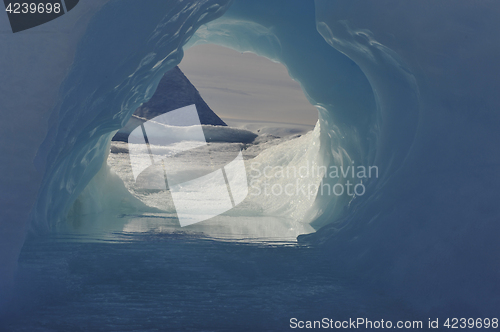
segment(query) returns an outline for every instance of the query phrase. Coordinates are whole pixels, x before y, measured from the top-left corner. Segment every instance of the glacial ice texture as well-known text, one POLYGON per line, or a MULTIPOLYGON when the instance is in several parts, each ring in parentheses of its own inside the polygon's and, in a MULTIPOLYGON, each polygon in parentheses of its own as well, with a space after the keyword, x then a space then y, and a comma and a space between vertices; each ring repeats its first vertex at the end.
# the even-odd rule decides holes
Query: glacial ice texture
POLYGON ((182 56, 182 46, 199 26, 221 15, 228 5, 228 1, 154 1, 145 6, 141 2, 127 0, 118 2, 83 1, 68 14, 48 23, 18 34, 12 34, 5 14, 0 17, 2 71, 0 104, 5 117, 0 133, 2 154, 2 194, 0 204, 0 284, 4 291, 12 280, 18 255, 28 229, 46 230, 60 222, 66 215, 77 197, 101 168, 107 154, 108 142, 116 130, 122 127, 137 107, 150 97, 163 74, 179 63, 182 56))

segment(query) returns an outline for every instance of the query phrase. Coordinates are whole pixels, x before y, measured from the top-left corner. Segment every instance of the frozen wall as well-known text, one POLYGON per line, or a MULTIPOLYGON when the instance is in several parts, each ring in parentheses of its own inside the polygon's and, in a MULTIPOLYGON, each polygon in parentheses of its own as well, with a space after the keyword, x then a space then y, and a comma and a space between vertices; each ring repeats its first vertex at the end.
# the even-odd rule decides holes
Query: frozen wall
POLYGON ((56 122, 58 118, 50 119, 59 100, 59 89, 74 59, 78 43, 85 30, 89 20, 105 1, 89 1, 84 5, 80 6, 71 13, 78 18, 73 20, 67 15, 29 31, 13 34, 6 15, 0 15, 0 62, 0 109, 3 119, 0 123, 0 186, 1 190, 0 199, 0 298, 7 280, 12 280, 18 254, 22 246, 29 216, 35 202, 46 164, 34 162, 40 147, 49 130, 50 124, 56 122))
POLYGON ((328 165, 376 165, 380 171, 379 179, 367 183, 367 192, 364 196, 340 201, 325 197, 317 197, 318 215, 313 227, 325 226, 314 234, 299 237, 299 241, 322 246, 326 257, 332 261, 332 274, 339 270, 374 287, 380 287, 394 296, 402 298, 430 314, 493 314, 498 307, 500 246, 496 239, 500 231, 498 201, 499 179, 495 172, 499 164, 498 133, 500 97, 497 92, 500 87, 498 56, 500 52, 499 27, 496 19, 500 6, 496 1, 486 1, 481 3, 416 1, 401 3, 390 1, 343 1, 316 0, 314 11, 308 2, 292 1, 285 7, 278 1, 236 1, 224 17, 201 28, 190 42, 213 42, 243 51, 252 51, 284 63, 293 77, 300 81, 311 102, 319 107, 322 134, 322 156, 328 165))
POLYGON ((493 314, 498 307, 500 247, 497 237, 500 231, 498 201, 499 178, 496 174, 500 156, 497 148, 500 98, 498 92, 500 85, 498 56, 500 52, 498 15, 500 4, 494 1, 475 2, 465 1, 414 1, 399 3, 388 1, 338 1, 316 0, 317 29, 328 43, 355 61, 367 76, 373 88, 382 118, 378 146, 374 162, 390 174, 377 184, 376 191, 365 200, 353 205, 341 224, 328 226, 303 240, 314 242, 323 241, 329 252, 336 252, 335 261, 372 285, 379 285, 431 313, 462 314, 493 314), (416 125, 416 136, 409 135, 416 125))
POLYGON ((0 35, 1 83, 0 105, 4 119, 1 124, 0 136, 2 157, 0 182, 2 188, 0 202, 0 285, 2 292, 6 291, 14 272, 17 259, 30 219, 32 227, 43 230, 55 225, 66 215, 75 199, 101 167, 107 153, 108 143, 114 131, 120 128, 140 104, 151 96, 163 74, 179 63, 182 56, 181 47, 198 26, 221 15, 230 1, 222 0, 192 1, 149 1, 146 7, 143 2, 126 0, 122 1, 85 1, 60 18, 21 33, 12 34, 5 14, 0 16, 0 35))

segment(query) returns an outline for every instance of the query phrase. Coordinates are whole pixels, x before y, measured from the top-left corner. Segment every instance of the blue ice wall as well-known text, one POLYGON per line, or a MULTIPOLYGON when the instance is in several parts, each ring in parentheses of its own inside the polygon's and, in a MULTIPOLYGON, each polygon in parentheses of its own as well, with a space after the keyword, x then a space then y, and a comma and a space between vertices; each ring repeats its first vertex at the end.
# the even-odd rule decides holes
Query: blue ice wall
POLYGON ((402 3, 357 1, 343 2, 316 0, 317 29, 329 44, 355 61, 367 76, 374 90, 382 119, 375 163, 379 163, 391 173, 366 200, 354 205, 340 225, 329 225, 302 240, 314 243, 322 242, 334 261, 372 285, 381 285, 391 293, 406 299, 431 314, 440 311, 449 314, 494 314, 500 306, 499 269, 500 257, 498 191, 500 183, 497 175, 500 155, 497 149, 500 97, 497 91, 500 86, 499 63, 493 60, 500 52, 498 21, 494 18, 500 10, 500 4, 492 1, 476 3, 465 1, 435 3, 416 1, 402 3), (403 161, 397 169, 391 166, 391 159, 399 163, 403 156, 403 161), (416 129, 415 136, 407 134, 416 129))
POLYGON ((178 64, 182 56, 182 46, 200 25, 220 16, 230 3, 225 0, 189 1, 148 1, 147 7, 143 2, 126 0, 122 1, 89 1, 81 4, 61 18, 18 34, 12 34, 6 16, 1 16, 0 27, 3 32, 1 37, 2 85, 1 102, 5 117, 1 133, 2 163, 2 195, 0 203, 0 294, 10 288, 18 255, 28 228, 49 229, 63 219, 76 198, 102 166, 110 138, 128 119, 138 105, 151 96, 164 72, 178 64))
POLYGON ((497 92, 500 87, 497 57, 500 52, 498 25, 494 17, 500 10, 500 5, 490 1, 476 6, 467 1, 436 3, 415 1, 396 4, 389 1, 340 1, 316 0, 314 8, 309 2, 291 1, 284 6, 281 1, 236 1, 223 17, 201 28, 191 42, 213 42, 243 51, 252 51, 284 63, 292 77, 300 81, 311 102, 318 106, 322 128, 324 155, 330 165, 346 165, 346 161, 364 165, 376 165, 380 171, 379 179, 367 183, 367 194, 354 200, 337 202, 319 196, 317 202, 323 212, 312 225, 325 226, 314 234, 298 237, 301 242, 322 246, 325 257, 332 261, 332 273, 339 270, 376 288, 380 287, 394 296, 403 298, 429 314, 492 314, 500 307, 499 266, 500 261, 498 191, 500 183, 496 173, 499 165, 498 132, 500 99, 497 92))

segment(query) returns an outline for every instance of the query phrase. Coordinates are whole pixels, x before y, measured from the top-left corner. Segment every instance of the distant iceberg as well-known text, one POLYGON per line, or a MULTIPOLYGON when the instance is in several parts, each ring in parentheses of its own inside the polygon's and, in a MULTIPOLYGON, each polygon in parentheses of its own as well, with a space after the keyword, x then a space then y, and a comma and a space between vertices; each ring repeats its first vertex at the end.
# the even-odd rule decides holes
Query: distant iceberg
POLYGON ((193 104, 196 105, 201 123, 202 125, 223 126, 227 124, 217 116, 210 108, 202 98, 197 90, 177 66, 165 73, 157 87, 155 92, 151 99, 137 108, 132 116, 125 126, 117 132, 113 138, 116 141, 127 141, 128 134, 139 125, 160 115, 179 108, 193 104))

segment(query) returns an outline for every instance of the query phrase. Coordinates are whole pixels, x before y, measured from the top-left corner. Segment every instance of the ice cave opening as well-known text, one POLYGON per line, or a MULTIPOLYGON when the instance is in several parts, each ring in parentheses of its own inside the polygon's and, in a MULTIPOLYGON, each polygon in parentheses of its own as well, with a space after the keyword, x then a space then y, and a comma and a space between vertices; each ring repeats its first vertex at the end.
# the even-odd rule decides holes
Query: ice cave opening
MULTIPOLYGON (((198 233, 218 238, 288 241, 294 242, 299 235, 311 233, 328 223, 333 223, 346 213, 346 207, 367 192, 366 186, 377 182, 379 175, 378 166, 369 164, 374 161, 378 131, 377 107, 371 87, 363 73, 353 61, 341 54, 334 53, 342 63, 330 66, 326 57, 315 61, 305 60, 304 48, 295 48, 290 54, 283 51, 290 32, 282 35, 262 25, 247 20, 235 20, 223 17, 199 28, 184 47, 185 59, 179 65, 196 83, 192 94, 197 94, 196 87, 228 124, 229 128, 216 125, 225 123, 212 112, 200 96, 189 96, 179 73, 168 72, 161 80, 157 91, 150 91, 151 99, 138 108, 130 120, 114 137, 122 135, 121 142, 112 142, 107 162, 75 201, 68 213, 69 223, 63 224, 80 233, 139 232, 171 232, 179 230, 174 201, 169 191, 143 190, 136 185, 131 166, 126 137, 137 125, 134 121, 143 116, 162 113, 198 100, 197 106, 205 137, 210 140, 210 163, 200 159, 203 154, 190 153, 191 167, 180 162, 176 172, 204 175, 230 161, 241 149, 245 160, 248 187, 244 201, 225 213, 182 229, 182 231, 198 233), (353 84, 362 98, 345 93, 353 84), (348 105, 342 98, 357 101, 348 105), (240 60, 230 52, 242 55, 240 60)), ((201 203, 192 196, 185 204, 193 206, 201 203)), ((330 48, 316 31, 321 43, 320 48, 330 48)), ((318 50, 313 49, 306 53, 312 54, 318 50)), ((208 205, 220 204, 212 201, 208 205)))
MULTIPOLYGON (((110 49, 104 46, 119 30, 105 30, 105 15, 115 6, 111 3, 103 7, 89 26, 86 35, 98 35, 103 47, 97 51, 93 39, 83 38, 73 66, 61 89, 61 99, 49 123, 53 129, 42 144, 35 159, 35 165, 45 171, 32 217, 31 227, 35 229, 64 228, 69 225, 84 234, 103 227, 117 231, 141 231, 168 228, 175 224, 175 215, 155 215, 165 212, 158 200, 145 204, 135 192, 131 196, 129 187, 105 163, 110 151, 110 140, 121 128, 125 128, 133 112, 152 97, 164 74, 183 62, 184 51, 207 44, 223 46, 239 52, 250 52, 284 65, 292 78, 300 84, 304 94, 318 112, 318 123, 312 132, 294 141, 268 149, 256 157, 260 166, 246 165, 249 188, 262 192, 281 187, 281 196, 254 195, 251 205, 241 204, 231 211, 245 226, 232 224, 227 233, 243 237, 255 232, 257 237, 296 239, 298 235, 313 232, 328 224, 345 225, 352 213, 377 196, 404 161, 412 144, 418 122, 419 94, 415 76, 404 61, 392 50, 377 42, 368 31, 352 29, 348 23, 330 24, 314 6, 299 4, 284 8, 274 3, 280 15, 288 19, 276 21, 272 15, 264 15, 254 12, 250 3, 236 2, 229 7, 204 4, 190 9, 200 15, 199 21, 176 21, 178 17, 162 17, 157 13, 148 13, 163 23, 119 32, 135 40, 110 49), (277 230, 270 226, 245 224, 243 216, 253 218, 262 214, 286 219, 285 226, 277 230), (262 177, 263 170, 271 168, 276 174, 282 170, 273 166, 295 168, 293 187, 289 177, 262 178, 252 182, 252 173, 262 177), (181 24, 184 34, 171 34, 172 25, 181 24), (310 170, 306 176, 297 173, 301 167, 310 170), (87 117, 81 107, 97 115, 87 117), (80 120, 78 130, 68 130, 80 120), (116 63, 116 67, 103 65, 108 61, 116 63), (340 42, 336 35, 342 35, 345 41, 340 42), (83 89, 73 89, 75 84, 81 85, 83 89), (67 143, 54 146, 54 141, 67 143)), ((192 225, 201 232, 220 234, 220 222, 192 225)), ((238 130, 239 139, 248 140, 251 135, 238 130)), ((209 127, 202 129, 207 137, 215 133, 209 127)), ((126 24, 126 14, 116 26, 126 24)), ((224 137, 235 135, 234 131, 225 131, 224 137)), ((214 140, 221 140, 217 129, 214 140)))
MULTIPOLYGON (((129 121, 113 138, 107 163, 76 201, 69 213, 69 224, 80 232, 87 233, 98 224, 101 232, 110 225, 109 219, 115 219, 110 212, 121 211, 120 219, 125 220, 123 228, 124 233, 165 232, 178 231, 178 212, 168 188, 142 188, 133 175, 131 144, 129 136, 139 121, 146 121, 191 103, 195 104, 207 141, 209 153, 185 153, 180 159, 171 158, 167 161, 172 168, 177 162, 184 173, 201 175, 225 165, 241 151, 246 164, 248 189, 244 201, 232 210, 204 221, 200 224, 184 228, 183 232, 200 233, 214 237, 236 240, 294 241, 298 235, 315 231, 309 224, 315 216, 311 213, 316 197, 324 192, 318 186, 326 176, 326 165, 321 165, 318 114, 318 110, 309 102, 300 85, 289 76, 286 68, 280 63, 252 53, 242 53, 214 44, 203 44, 186 49, 182 63, 164 75, 151 99, 139 107, 129 121), (102 195, 110 186, 106 180, 117 175, 124 182, 126 189, 142 203, 129 198, 116 203, 117 193, 102 195), (143 203, 152 209, 145 214, 129 214, 131 201, 141 210, 143 203)), ((349 196, 350 188, 345 192, 341 185, 336 185, 336 196, 349 196)), ((208 194, 191 200, 190 204, 200 204, 208 194)), ((205 189, 213 193, 215 185, 211 184, 205 189)), ((118 222, 111 229, 115 230, 123 222, 118 222)), ((328 187, 328 195, 333 196, 333 191, 328 187)), ((120 183, 111 185, 123 189, 120 183)))

